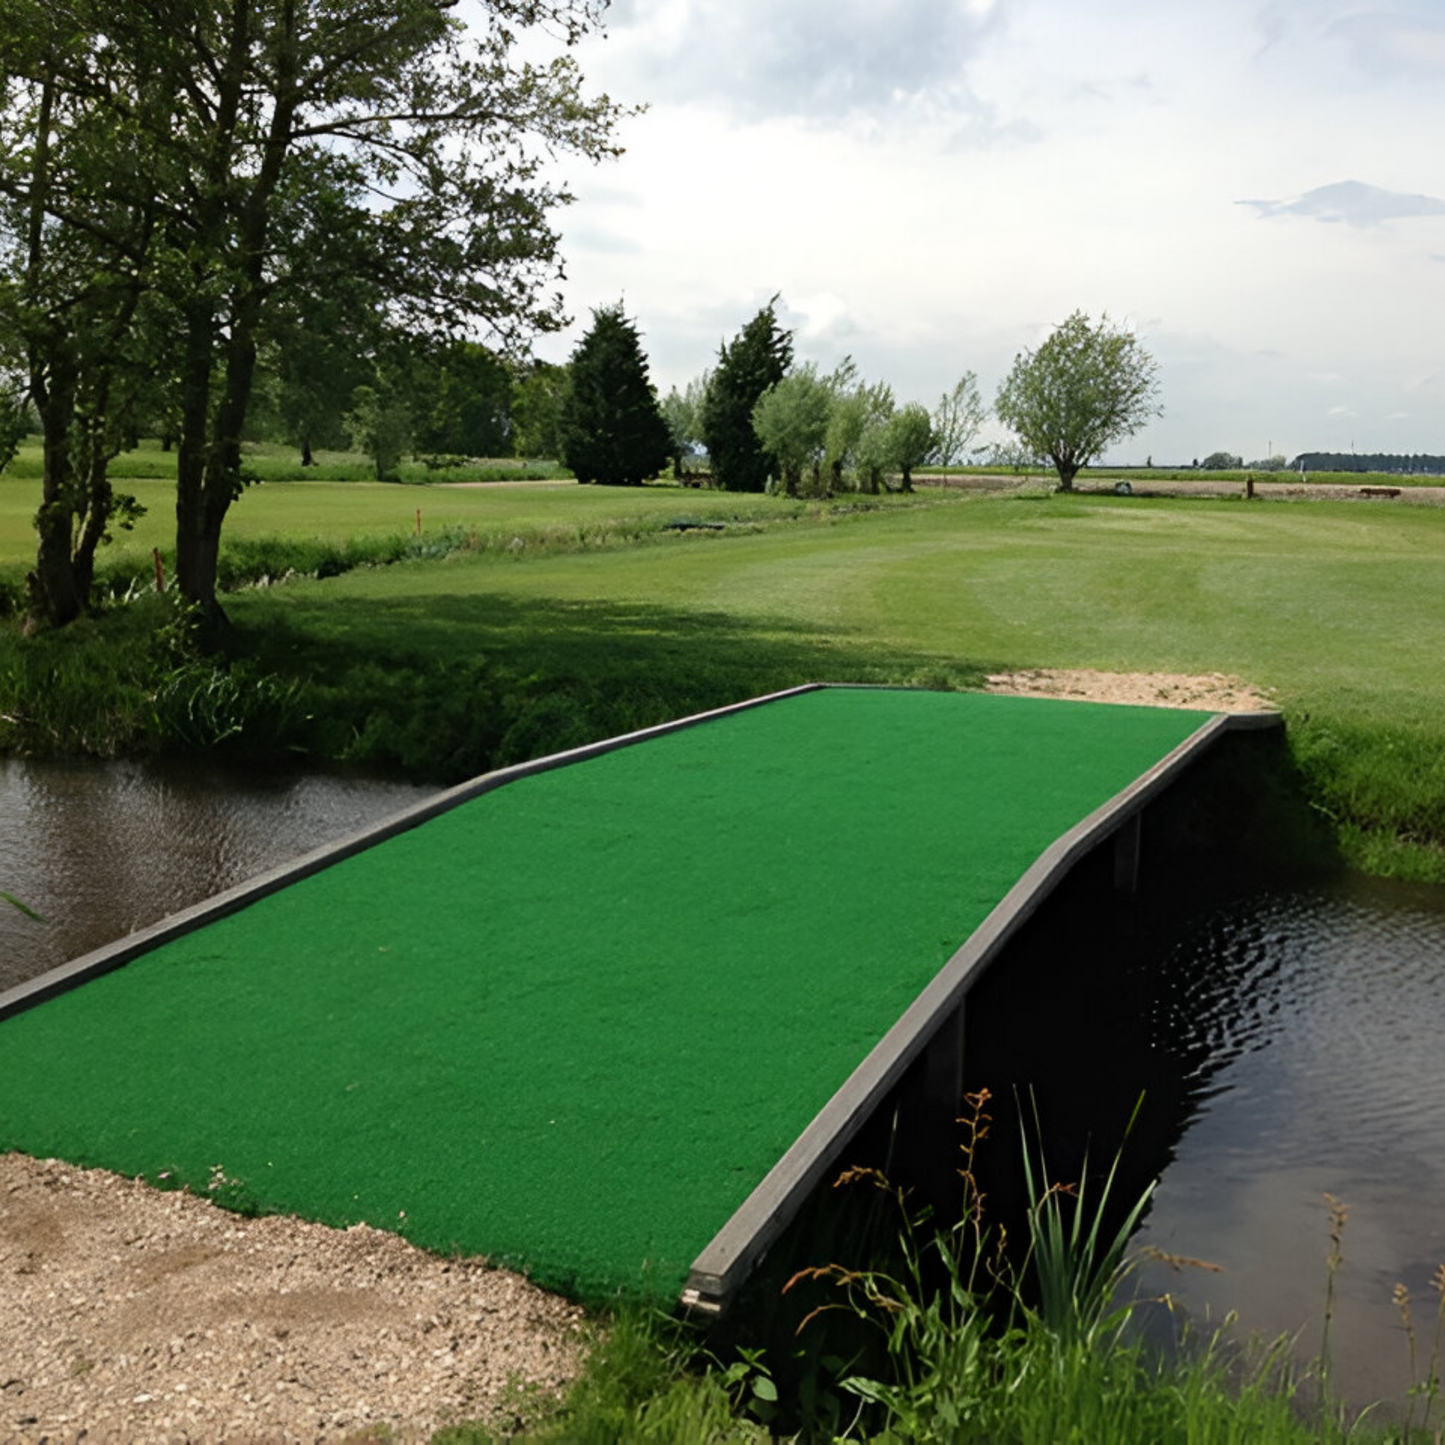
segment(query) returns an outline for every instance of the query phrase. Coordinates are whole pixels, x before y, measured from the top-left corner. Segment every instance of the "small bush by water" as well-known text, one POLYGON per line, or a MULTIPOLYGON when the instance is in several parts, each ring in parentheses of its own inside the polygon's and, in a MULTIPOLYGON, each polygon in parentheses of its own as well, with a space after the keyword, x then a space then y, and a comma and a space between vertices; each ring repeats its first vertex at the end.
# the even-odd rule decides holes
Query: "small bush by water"
POLYGON ((35 756, 123 756, 160 748, 231 751, 257 757, 288 752, 303 721, 301 683, 265 672, 254 663, 203 654, 198 642, 194 613, 172 598, 150 595, 110 616, 81 619, 58 633, 26 638, 13 629, 0 635, 0 749, 35 756))

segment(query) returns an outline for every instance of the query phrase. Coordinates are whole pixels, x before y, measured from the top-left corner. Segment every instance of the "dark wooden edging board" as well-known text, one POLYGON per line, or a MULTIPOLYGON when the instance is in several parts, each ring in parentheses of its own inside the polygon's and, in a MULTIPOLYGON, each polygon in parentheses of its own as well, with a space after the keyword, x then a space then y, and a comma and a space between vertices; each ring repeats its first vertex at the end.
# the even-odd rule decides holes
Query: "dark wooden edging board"
POLYGON ((943 1021, 957 1008, 973 981, 1052 892, 1080 858, 1134 817, 1227 731, 1282 727, 1281 715, 1269 712, 1215 715, 1145 773, 1051 844, 951 958, 817 1115, 693 1263, 681 1300, 685 1308, 719 1314, 868 1116, 928 1044, 943 1021))
POLYGON ((811 683, 690 716, 484 774, 412 806, 337 843, 326 845, 111 943, 0 993, 0 1020, 123 965, 152 948, 190 932, 398 834, 410 830, 459 805, 519 779, 578 762, 706 722, 819 689, 828 684, 811 683))

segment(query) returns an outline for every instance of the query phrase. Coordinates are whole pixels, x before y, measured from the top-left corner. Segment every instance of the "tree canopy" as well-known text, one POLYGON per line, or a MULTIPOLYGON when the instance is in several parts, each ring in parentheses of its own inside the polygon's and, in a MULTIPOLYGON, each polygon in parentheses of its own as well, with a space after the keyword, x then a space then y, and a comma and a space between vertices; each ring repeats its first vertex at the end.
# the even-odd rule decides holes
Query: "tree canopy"
POLYGON ((670 434, 675 479, 683 479, 685 458, 698 448, 705 446, 702 431, 702 420, 711 383, 711 371, 705 370, 701 375, 689 381, 681 393, 673 386, 659 404, 670 434))
POLYGON ((827 379, 818 377, 815 366, 808 364, 795 370, 764 392, 755 405, 752 414, 753 427, 764 449, 776 462, 787 496, 797 496, 803 468, 809 464, 820 465, 824 450, 836 391, 827 379))
POLYGON ((512 454, 525 458, 559 458, 562 446, 560 431, 562 408, 567 391, 568 377, 567 367, 533 359, 514 369, 511 409, 512 454))
POLYGON ((636 485, 662 471, 672 454, 671 434, 661 414, 635 324, 625 317, 621 303, 593 311, 593 324, 574 350, 569 364, 570 384, 563 401, 561 421, 562 460, 581 482, 596 482, 609 485, 636 485))
POLYGON ((1020 353, 1000 388, 994 412, 1033 453, 1048 456, 1058 472, 1061 490, 1071 490, 1076 472, 1111 444, 1135 433, 1160 412, 1156 364, 1131 332, 1111 325, 1106 314, 1094 325, 1085 313, 1076 310, 1035 350, 1020 353))
POLYGON ((912 492, 912 471, 914 467, 923 464, 934 451, 936 439, 929 413, 921 403, 909 403, 893 414, 887 422, 883 440, 883 449, 889 465, 897 468, 901 475, 901 489, 905 492, 912 492))
POLYGON ((723 343, 704 405, 701 431, 710 456, 714 480, 728 490, 763 492, 769 472, 768 457, 753 427, 753 411, 764 391, 780 382, 793 364, 792 334, 779 327, 775 309, 778 298, 776 294, 731 342, 723 343))
MULTIPOLYGON (((470 31, 445 0, 137 0, 122 7, 88 0, 58 10, 34 0, 0 0, 0 191, 11 287, 18 286, 40 360, 31 387, 38 409, 71 394, 72 357, 106 355, 102 334, 120 334, 112 355, 142 339, 135 371, 158 356, 173 357, 178 421, 177 578, 186 595, 214 612, 217 555, 223 518, 243 486, 239 447, 260 349, 287 304, 364 276, 376 285, 386 326, 441 336, 481 327, 509 343, 563 324, 560 298, 548 289, 560 272, 550 211, 570 198, 543 170, 551 154, 570 151, 596 160, 612 153, 616 105, 583 97, 578 69, 567 55, 541 66, 514 57, 519 34, 536 26, 571 43, 601 23, 602 0, 485 0, 470 31), (95 322, 78 307, 77 293, 94 298, 95 322)), ((67 444, 58 422, 45 435, 59 472, 67 444)))

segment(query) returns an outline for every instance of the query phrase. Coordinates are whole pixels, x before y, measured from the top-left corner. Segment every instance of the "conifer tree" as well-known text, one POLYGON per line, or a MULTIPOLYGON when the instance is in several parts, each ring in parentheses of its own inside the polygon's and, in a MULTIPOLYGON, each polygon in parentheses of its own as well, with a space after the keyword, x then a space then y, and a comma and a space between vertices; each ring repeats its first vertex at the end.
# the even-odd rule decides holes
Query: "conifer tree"
POLYGON ((753 411, 764 392, 781 381, 790 368, 793 357, 791 333, 780 329, 775 312, 776 294, 730 343, 723 343, 704 409, 702 430, 715 481, 728 490, 763 492, 770 469, 770 460, 753 426, 753 411))
POLYGON ((627 319, 620 304, 593 310, 594 324, 579 343, 570 360, 570 385, 563 404, 561 425, 562 459, 581 482, 596 482, 608 485, 637 485, 662 471, 671 457, 671 435, 659 407, 635 324, 627 319))

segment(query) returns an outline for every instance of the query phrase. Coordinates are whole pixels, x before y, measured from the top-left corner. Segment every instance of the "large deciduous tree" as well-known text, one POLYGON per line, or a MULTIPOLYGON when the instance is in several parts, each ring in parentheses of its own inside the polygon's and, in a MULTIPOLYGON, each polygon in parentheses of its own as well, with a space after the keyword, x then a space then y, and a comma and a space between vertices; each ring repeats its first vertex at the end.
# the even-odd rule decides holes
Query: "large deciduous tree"
POLYGON ((512 454, 512 371, 503 358, 476 341, 458 341, 419 357, 413 372, 413 386, 418 388, 416 441, 419 448, 428 452, 471 457, 503 457, 512 454))
POLYGON ((861 417, 853 450, 853 460, 857 475, 859 491, 878 496, 882 488, 884 471, 893 464, 889 424, 895 411, 895 401, 891 387, 880 381, 872 386, 861 386, 855 394, 861 417))
POLYGON ((579 482, 613 485, 637 485, 662 471, 672 454, 671 436, 660 410, 635 324, 626 318, 620 303, 593 311, 593 325, 579 343, 569 362, 570 383, 561 412, 562 461, 573 471, 579 482))
POLYGON ((994 411, 1032 453, 1049 456, 1058 474, 1060 490, 1071 491, 1078 471, 1111 444, 1139 431, 1152 416, 1160 415, 1156 364, 1131 332, 1111 325, 1106 314, 1096 326, 1082 311, 1073 313, 1034 351, 1020 352, 999 390, 994 411))
POLYGON ((147 186, 137 183, 155 161, 148 133, 156 118, 135 116, 127 127, 113 116, 108 102, 122 67, 67 10, 28 3, 0 5, 0 316, 9 344, 22 354, 27 396, 40 422, 44 455, 36 565, 28 579, 32 619, 56 625, 75 618, 88 600, 96 551, 116 518, 124 522, 138 510, 132 499, 115 495, 108 480, 108 462, 119 449, 141 386, 140 346, 154 335, 154 308, 147 307, 146 257, 159 220, 147 186))
MULTIPOLYGON (((34 117, 48 93, 62 125, 64 106, 90 106, 122 181, 117 196, 133 195, 151 226, 142 247, 132 247, 135 274, 164 310, 178 393, 177 579, 184 593, 219 620, 214 588, 222 523, 243 486, 240 445, 260 347, 277 312, 296 294, 319 294, 362 275, 377 286, 389 326, 443 335, 483 327, 509 343, 562 324, 560 298, 547 292, 559 271, 550 210, 570 198, 543 173, 548 156, 564 150, 596 159, 613 152, 614 104, 583 97, 576 65, 566 56, 540 66, 515 59, 518 33, 539 26, 570 43, 599 25, 605 0, 483 0, 472 31, 453 15, 452 0, 135 0, 124 6, 80 0, 65 8, 64 31, 78 58, 59 67, 43 54, 7 55, 9 135, 28 139, 31 180, 12 183, 7 194, 61 232, 88 235, 111 193, 102 164, 78 179, 64 206, 52 203, 53 184, 35 178, 57 119, 42 127, 34 117), (103 85, 96 82, 94 57, 104 58, 103 85)), ((0 0, 0 33, 22 33, 48 13, 36 0, 0 0)))
POLYGON ((776 294, 732 341, 722 345, 703 411, 702 430, 716 483, 731 491, 763 492, 769 473, 768 457, 753 427, 753 410, 765 390, 781 381, 791 367, 793 355, 791 333, 780 328, 775 309, 778 298, 776 294))

